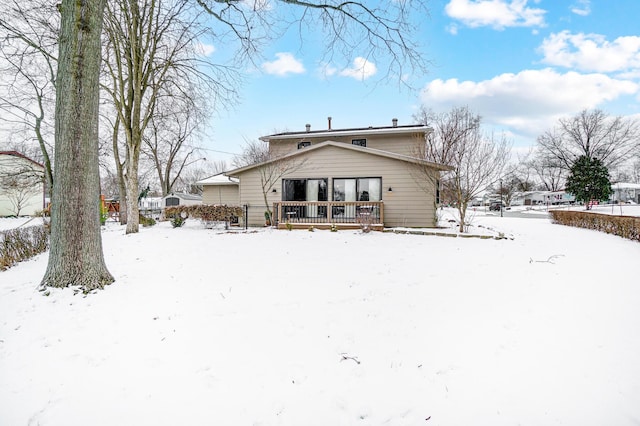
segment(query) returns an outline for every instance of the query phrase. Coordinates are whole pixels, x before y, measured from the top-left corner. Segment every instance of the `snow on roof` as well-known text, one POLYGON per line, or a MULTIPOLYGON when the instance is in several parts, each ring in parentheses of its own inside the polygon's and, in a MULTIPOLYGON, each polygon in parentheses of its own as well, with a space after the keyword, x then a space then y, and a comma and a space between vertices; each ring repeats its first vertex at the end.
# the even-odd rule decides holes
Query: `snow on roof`
POLYGON ((334 129, 328 129, 311 131, 287 132, 274 134, 260 137, 259 139, 265 142, 275 139, 285 139, 305 137, 353 136, 373 134, 402 134, 420 132, 429 132, 433 129, 424 125, 418 124, 416 125, 388 126, 374 127, 373 126, 360 128, 334 129))
POLYGON ((219 174, 215 175, 199 181, 195 184, 202 185, 239 185, 239 179, 226 176, 223 172, 219 174))
POLYGON ((171 197, 176 197, 180 198, 184 200, 202 200, 202 196, 193 194, 179 193, 173 193, 164 197, 164 199, 171 197))
POLYGON ((612 185, 612 189, 640 189, 640 184, 634 183, 629 183, 619 182, 612 185))

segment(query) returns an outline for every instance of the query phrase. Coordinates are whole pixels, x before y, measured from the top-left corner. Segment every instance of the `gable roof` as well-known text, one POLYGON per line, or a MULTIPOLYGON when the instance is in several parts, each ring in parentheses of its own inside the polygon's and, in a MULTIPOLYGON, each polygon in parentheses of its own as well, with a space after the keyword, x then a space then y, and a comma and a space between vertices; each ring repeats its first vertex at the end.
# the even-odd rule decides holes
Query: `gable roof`
POLYGON ((295 157, 318 150, 328 147, 332 147, 359 152, 365 154, 388 158, 420 165, 424 165, 432 167, 436 170, 443 171, 453 170, 450 166, 418 159, 418 158, 386 151, 338 142, 332 141, 326 141, 299 149, 283 156, 260 163, 253 164, 229 171, 224 173, 228 176, 236 176, 249 170, 275 162, 295 157))
POLYGON ((11 156, 27 160, 37 166, 44 168, 44 165, 39 163, 24 155, 16 151, 0 151, 0 155, 4 155, 11 156))
POLYGON ((399 135, 417 133, 430 133, 433 129, 424 125, 403 125, 401 126, 386 126, 374 127, 372 126, 360 128, 340 129, 329 129, 312 131, 290 132, 279 133, 260 137, 259 139, 265 142, 269 142, 273 139, 297 139, 309 137, 325 137, 329 138, 339 136, 350 136, 383 135, 387 134, 392 135, 399 135))

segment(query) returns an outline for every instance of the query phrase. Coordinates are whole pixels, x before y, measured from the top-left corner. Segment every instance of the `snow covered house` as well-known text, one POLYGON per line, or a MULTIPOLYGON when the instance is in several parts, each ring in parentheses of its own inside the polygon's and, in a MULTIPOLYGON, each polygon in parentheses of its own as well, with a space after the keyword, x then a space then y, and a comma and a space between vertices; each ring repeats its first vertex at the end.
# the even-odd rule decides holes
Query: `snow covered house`
POLYGON ((196 182, 197 185, 201 185, 203 188, 202 203, 209 205, 223 205, 236 206, 240 205, 239 192, 239 179, 226 176, 223 172, 200 181, 196 182))
MULTIPOLYGON (((261 141, 268 144, 271 160, 225 172, 226 176, 238 184, 237 204, 247 206, 249 226, 262 226, 265 222, 265 199, 273 211, 275 224, 283 228, 287 222, 295 226, 357 226, 364 221, 376 227, 432 227, 436 225, 436 213, 439 202, 439 178, 442 171, 450 170, 448 166, 424 161, 416 156, 417 149, 431 131, 429 127, 418 125, 399 126, 394 118, 391 126, 338 129, 332 129, 330 118, 327 129, 312 131, 308 124, 304 131, 279 133, 261 137, 261 141), (266 192, 262 188, 267 174, 275 179, 266 192)), ((203 200, 231 200, 220 195, 221 183, 203 184, 203 200)))
POLYGON ((43 210, 45 206, 44 166, 20 153, 15 151, 0 151, 0 216, 32 216, 43 210))
POLYGON ((613 192, 611 196, 610 201, 614 203, 635 203, 640 204, 640 184, 634 183, 625 183, 621 182, 612 185, 613 192))

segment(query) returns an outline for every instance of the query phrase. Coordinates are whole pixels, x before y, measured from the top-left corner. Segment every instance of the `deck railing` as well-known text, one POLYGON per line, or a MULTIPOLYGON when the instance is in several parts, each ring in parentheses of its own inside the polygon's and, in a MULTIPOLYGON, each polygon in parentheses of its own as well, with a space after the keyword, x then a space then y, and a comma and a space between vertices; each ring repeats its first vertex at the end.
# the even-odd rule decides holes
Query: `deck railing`
POLYGON ((305 202, 299 201, 274 202, 274 217, 276 221, 276 225, 288 222, 294 224, 300 223, 317 224, 348 224, 354 223, 384 224, 384 209, 383 202, 363 201, 356 202, 334 201, 305 202))

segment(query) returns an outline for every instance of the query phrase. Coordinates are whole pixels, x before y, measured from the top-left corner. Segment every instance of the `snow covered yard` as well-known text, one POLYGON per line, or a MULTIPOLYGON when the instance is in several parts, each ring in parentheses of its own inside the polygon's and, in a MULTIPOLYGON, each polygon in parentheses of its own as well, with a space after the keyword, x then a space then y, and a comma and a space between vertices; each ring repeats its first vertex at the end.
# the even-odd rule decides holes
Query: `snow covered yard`
POLYGON ((85 297, 68 288, 45 295, 35 290, 46 268, 46 254, 0 273, 0 425, 461 425, 632 425, 640 423, 640 286, 637 274, 640 245, 614 236, 550 224, 548 219, 524 219, 477 216, 476 223, 514 236, 512 240, 488 240, 341 231, 260 231, 240 234, 205 229, 190 220, 185 228, 173 229, 166 222, 127 237, 118 225, 108 225, 103 234, 106 262, 117 281, 104 290, 85 297))

